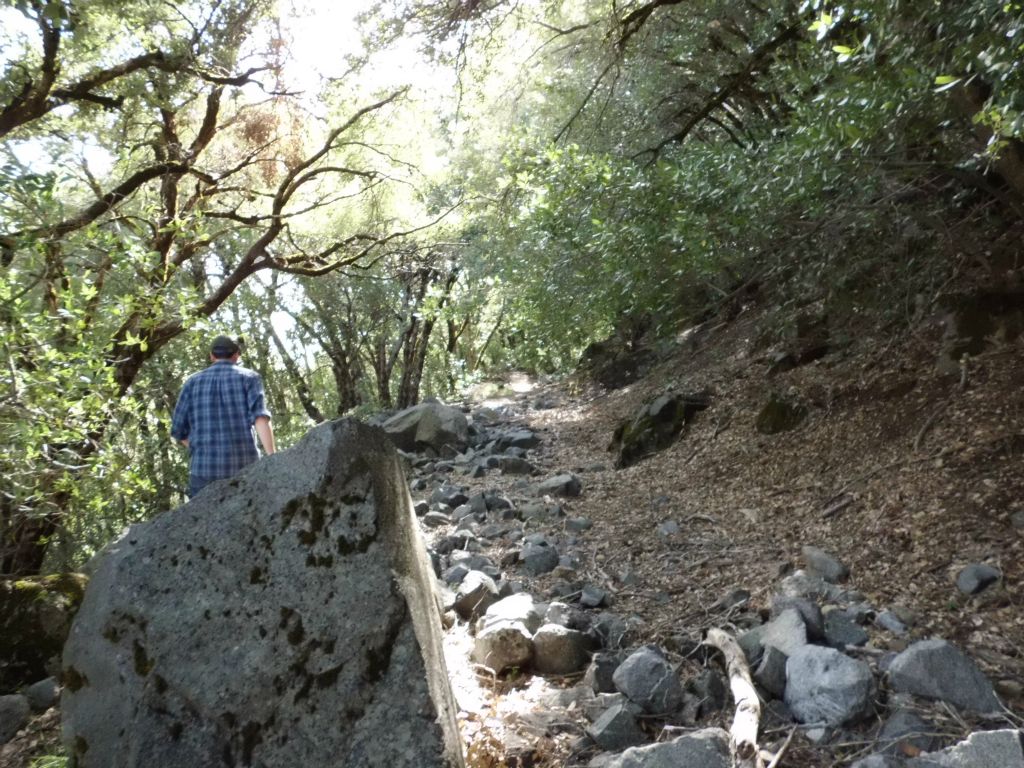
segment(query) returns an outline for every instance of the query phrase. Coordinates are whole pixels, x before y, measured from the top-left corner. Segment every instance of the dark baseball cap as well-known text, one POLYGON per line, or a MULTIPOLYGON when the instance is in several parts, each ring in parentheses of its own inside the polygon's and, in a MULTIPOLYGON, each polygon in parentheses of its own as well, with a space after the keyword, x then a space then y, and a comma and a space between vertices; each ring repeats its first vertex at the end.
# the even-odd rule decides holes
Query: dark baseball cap
POLYGON ((210 349, 213 356, 220 358, 226 358, 241 352, 244 347, 244 343, 242 338, 234 339, 225 335, 220 335, 213 339, 210 349))

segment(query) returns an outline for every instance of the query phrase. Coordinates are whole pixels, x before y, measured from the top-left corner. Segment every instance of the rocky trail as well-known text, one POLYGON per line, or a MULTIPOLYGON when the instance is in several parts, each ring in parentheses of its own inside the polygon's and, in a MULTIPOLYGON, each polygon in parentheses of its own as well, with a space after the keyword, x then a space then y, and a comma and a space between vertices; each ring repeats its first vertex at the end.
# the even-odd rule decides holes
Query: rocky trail
MULTIPOLYGON (((772 768, 1024 768, 1024 617, 1020 587, 1024 569, 1024 381, 1019 342, 996 345, 957 367, 935 366, 939 337, 925 334, 884 344, 870 338, 793 365, 780 365, 787 355, 757 345, 757 318, 739 319, 681 336, 676 346, 627 385, 607 390, 580 378, 537 384, 521 377, 480 392, 462 408, 426 402, 383 423, 403 455, 415 511, 441 590, 444 613, 444 652, 470 768, 577 766, 612 768, 768 766, 772 768), (746 694, 745 722, 757 724, 756 751, 732 752, 736 695, 746 694), (717 646, 738 642, 730 669, 717 646)), ((57 680, 48 679, 0 699, 0 766, 40 768, 39 756, 58 752, 57 680)), ((309 621, 301 638, 287 621, 274 643, 313 642, 309 621)), ((237 578, 242 592, 267 588, 246 572, 237 578)), ((279 535, 292 536, 290 517, 279 535)))
POLYGON ((1022 408, 1019 348, 983 358, 959 374, 937 372, 928 351, 911 343, 882 360, 847 354, 770 379, 739 322, 711 344, 675 356, 635 385, 615 391, 549 385, 469 409, 472 448, 444 459, 414 457, 412 489, 439 575, 448 586, 447 657, 473 766, 727 766, 734 705, 721 656, 701 642, 716 627, 739 639, 760 697, 760 754, 746 766, 1024 766, 1021 738, 1024 632, 1019 588, 1024 521, 1021 504, 1022 408), (764 414, 780 401, 800 414, 795 429, 763 429, 764 414), (620 435, 646 427, 635 464, 620 435), (667 411, 678 424, 659 437, 667 411))

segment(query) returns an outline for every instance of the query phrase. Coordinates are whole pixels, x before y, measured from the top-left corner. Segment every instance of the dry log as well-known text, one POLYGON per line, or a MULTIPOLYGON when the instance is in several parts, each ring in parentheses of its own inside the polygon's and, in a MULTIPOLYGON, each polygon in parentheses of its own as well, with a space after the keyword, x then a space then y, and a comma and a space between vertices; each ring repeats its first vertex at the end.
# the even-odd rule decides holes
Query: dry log
POLYGON ((757 741, 760 717, 760 702, 752 681, 749 668, 742 650, 732 635, 720 629, 713 628, 708 631, 704 643, 721 651, 724 657, 731 690, 736 706, 736 711, 730 732, 731 744, 735 758, 745 764, 762 766, 757 741))

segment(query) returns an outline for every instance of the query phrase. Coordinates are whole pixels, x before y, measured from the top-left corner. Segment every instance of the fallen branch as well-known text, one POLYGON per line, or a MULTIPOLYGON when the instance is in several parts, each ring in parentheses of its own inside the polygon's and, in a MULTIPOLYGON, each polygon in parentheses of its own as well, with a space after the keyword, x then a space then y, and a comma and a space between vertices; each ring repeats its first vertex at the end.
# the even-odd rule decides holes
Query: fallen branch
POLYGON ((736 710, 730 733, 731 748, 738 765, 763 767, 757 743, 760 715, 760 702, 752 681, 748 665, 742 650, 732 635, 718 628, 713 628, 708 631, 704 644, 718 649, 724 656, 732 694, 736 704, 736 710))

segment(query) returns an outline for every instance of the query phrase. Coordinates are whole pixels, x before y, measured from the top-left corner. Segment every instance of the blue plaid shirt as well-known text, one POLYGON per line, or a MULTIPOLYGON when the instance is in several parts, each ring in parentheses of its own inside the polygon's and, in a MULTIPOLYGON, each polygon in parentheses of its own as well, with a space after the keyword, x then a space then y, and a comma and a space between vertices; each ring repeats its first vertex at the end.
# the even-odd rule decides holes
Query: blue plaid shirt
POLYGON ((257 417, 271 415, 266 406, 262 381, 257 373, 226 360, 218 360, 205 369, 189 377, 184 384, 173 414, 171 435, 178 440, 188 439, 190 454, 190 495, 194 495, 201 487, 215 479, 229 477, 259 458, 253 426, 257 417))

